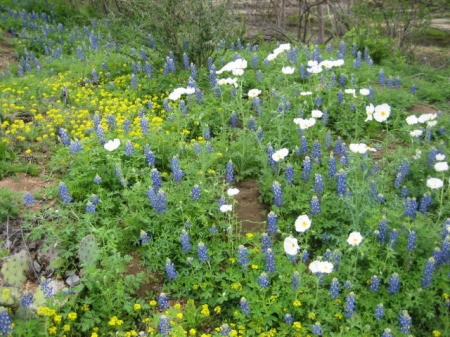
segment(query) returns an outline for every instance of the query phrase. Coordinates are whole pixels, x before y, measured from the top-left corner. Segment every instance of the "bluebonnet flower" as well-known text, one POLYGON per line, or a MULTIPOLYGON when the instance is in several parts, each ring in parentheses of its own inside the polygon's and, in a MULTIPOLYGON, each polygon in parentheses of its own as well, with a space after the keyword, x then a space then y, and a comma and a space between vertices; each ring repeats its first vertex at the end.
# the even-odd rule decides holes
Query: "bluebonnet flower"
POLYGON ((226 204, 226 198, 223 196, 221 196, 218 200, 218 210, 220 210, 221 206, 222 206, 226 204))
POLYGON ((122 124, 122 127, 126 135, 127 134, 131 131, 131 124, 132 124, 130 120, 126 119, 125 119, 122 124))
POLYGON ((344 314, 347 318, 351 318, 355 313, 356 305, 356 295, 352 292, 351 292, 346 296, 346 300, 344 304, 344 314))
POLYGON ((98 84, 99 82, 99 77, 97 72, 96 69, 92 69, 92 73, 91 71, 92 77, 92 81, 94 84, 98 84))
POLYGON ((263 74, 261 70, 259 70, 256 72, 257 82, 261 82, 262 80, 262 76, 263 74))
POLYGON ((310 254, 306 249, 304 252, 303 250, 302 257, 302 262, 306 263, 309 259, 310 258, 310 254))
POLYGON ((323 179, 321 174, 315 174, 314 181, 314 192, 317 196, 318 195, 322 194, 324 188, 323 179))
POLYGON ((198 201, 200 199, 201 195, 201 187, 198 185, 194 185, 194 186, 191 191, 191 196, 193 201, 198 201))
POLYGON ((404 180, 408 174, 410 165, 408 161, 404 161, 398 168, 394 185, 397 190, 403 184, 404 180))
POLYGON ((294 271, 291 281, 291 285, 294 291, 296 291, 298 290, 300 286, 300 282, 301 278, 300 273, 298 271, 294 271))
POLYGON ((394 80, 393 85, 395 88, 399 88, 401 85, 401 80, 399 76, 397 76, 394 80))
POLYGON ((291 164, 287 164, 285 170, 285 176, 286 182, 290 185, 292 185, 292 182, 294 178, 294 170, 292 165, 291 164))
POLYGON ((379 72, 378 77, 378 84, 382 86, 386 85, 385 84, 385 73, 383 69, 382 68, 379 72))
POLYGON ((171 111, 173 110, 169 103, 168 99, 164 99, 162 103, 162 105, 165 111, 171 111))
POLYGON ((55 291, 52 286, 51 281, 50 279, 44 279, 40 282, 39 286, 41 290, 44 294, 45 298, 47 298, 47 299, 52 297, 55 295, 55 291))
POLYGON ((378 240, 383 244, 385 243, 387 236, 387 232, 388 228, 387 223, 388 223, 386 218, 382 218, 384 219, 380 220, 378 228, 379 233, 378 234, 378 240))
POLYGON ((171 280, 177 278, 178 275, 175 269, 175 267, 174 265, 168 257, 166 260, 165 267, 165 269, 167 277, 171 280))
POLYGON ((412 84, 410 89, 410 93, 414 95, 416 93, 417 89, 416 85, 414 84, 412 84))
POLYGON ((100 177, 97 173, 93 180, 94 183, 99 184, 103 181, 102 180, 101 175, 100 177))
POLYGON ((149 237, 148 233, 143 230, 142 231, 141 229, 139 238, 141 245, 143 245, 150 241, 150 237, 149 237))
POLYGON ((187 114, 188 110, 187 109, 186 102, 184 100, 180 100, 179 105, 180 112, 183 114, 187 114))
POLYGON ((71 141, 69 147, 69 151, 71 154, 75 154, 81 150, 82 149, 82 145, 80 141, 78 140, 74 140, 76 141, 71 141))
POLYGON ((190 77, 194 80, 198 79, 197 78, 197 69, 194 63, 191 63, 190 66, 190 77))
POLYGON ((144 150, 145 159, 148 165, 150 166, 154 166, 155 164, 156 157, 155 157, 154 153, 153 153, 148 145, 145 145, 144 150))
POLYGON ((131 79, 130 81, 131 87, 135 90, 139 89, 138 88, 138 84, 136 75, 133 72, 131 75, 131 79))
POLYGON ((269 285, 269 278, 266 272, 262 272, 258 277, 258 285, 263 289, 268 287, 269 285))
POLYGON ((168 336, 170 334, 171 328, 170 322, 168 317, 165 315, 161 315, 158 321, 158 329, 160 334, 164 336, 168 336))
POLYGON ((307 154, 309 150, 307 141, 306 137, 302 135, 300 139, 300 146, 299 153, 297 153, 301 155, 305 155, 307 154))
POLYGON ((344 93, 341 91, 340 90, 337 94, 337 102, 340 106, 343 102, 344 96, 344 93))
POLYGON ((408 236, 406 247, 408 252, 414 251, 416 248, 417 247, 416 242, 416 232, 411 230, 408 236))
POLYGON ((378 321, 382 319, 385 315, 384 306, 383 304, 378 304, 374 310, 375 317, 378 321))
POLYGON ((183 65, 185 69, 189 69, 190 67, 190 61, 188 55, 185 53, 183 53, 182 58, 183 65))
MULTIPOLYGON (((329 114, 327 109, 324 109, 323 112, 322 119, 322 123, 323 125, 327 125, 328 124, 329 114)), ((330 146, 330 144, 329 142, 327 146, 327 142, 325 146, 328 147, 330 146)))
POLYGON ((60 182, 59 185, 59 194, 64 203, 69 203, 72 201, 72 197, 70 196, 69 191, 66 185, 62 182, 60 182))
POLYGON ((429 211, 428 210, 432 203, 432 196, 431 194, 427 194, 423 196, 422 197, 419 202, 419 210, 421 213, 425 213, 429 211))
POLYGON ((328 177, 330 178, 337 174, 337 166, 336 161, 332 153, 331 152, 328 162, 328 177))
POLYGON ((409 314, 407 310, 403 310, 399 315, 398 317, 398 321, 400 326, 400 331, 405 334, 410 334, 410 330, 412 325, 412 319, 409 314))
POLYGON ((223 336, 227 336, 229 337, 232 330, 232 328, 227 324, 225 323, 221 325, 220 329, 219 334, 223 336))
POLYGON ((95 213, 96 211, 96 205, 94 204, 90 201, 86 204, 85 211, 88 213, 95 213))
POLYGON ((356 59, 353 63, 353 66, 356 68, 360 67, 362 62, 362 55, 361 51, 358 51, 356 55, 356 59))
POLYGON ((392 330, 388 328, 386 328, 381 336, 382 337, 394 337, 393 333, 392 335, 392 330))
POLYGON ((415 198, 408 198, 405 200, 404 207, 404 216, 409 217, 413 219, 416 217, 417 210, 418 206, 415 198))
POLYGON ((278 227, 278 216, 272 211, 268 213, 267 218, 267 231, 269 234, 274 233, 277 231, 278 227))
POLYGON ((180 236, 180 240, 182 252, 184 254, 191 250, 191 245, 190 241, 189 234, 185 229, 183 229, 180 236))
POLYGON ((312 216, 319 214, 321 211, 320 202, 317 196, 314 195, 311 200, 310 203, 310 212, 312 216))
POLYGON ((427 161, 428 167, 434 166, 434 165, 436 162, 436 155, 440 153, 436 148, 432 148, 429 152, 427 161))
POLYGON ((346 178, 346 174, 344 170, 342 169, 341 168, 337 174, 337 191, 338 195, 346 195, 347 193, 346 178))
POLYGON ((321 324, 318 322, 317 322, 313 325, 312 326, 312 332, 314 335, 321 336, 323 335, 323 330, 321 324))
POLYGON ((249 264, 248 251, 246 247, 242 245, 239 245, 238 250, 238 263, 243 267, 245 267, 249 264))
POLYGON ((330 284, 329 294, 330 298, 335 299, 336 299, 339 297, 340 291, 340 283, 338 279, 337 278, 333 278, 330 284))
POLYGON ((392 76, 389 76, 387 82, 387 84, 386 82, 388 88, 392 88, 393 86, 393 80, 392 76))
POLYGON ((161 177, 159 171, 155 168, 153 168, 150 173, 153 184, 152 185, 154 190, 157 191, 162 187, 162 182, 161 177))
POLYGON ((250 116, 248 122, 247 121, 248 129, 252 131, 256 131, 256 124, 255 120, 253 116, 250 116))
POLYGON ((77 57, 82 61, 85 61, 86 59, 86 58, 83 53, 81 49, 79 48, 77 48, 76 53, 77 53, 77 57))
POLYGON ((259 62, 257 54, 254 54, 252 58, 252 66, 253 68, 257 68, 259 62))
POLYGON ((322 104, 322 97, 318 96, 317 96, 315 100, 315 103, 314 103, 316 107, 320 107, 322 104))
POLYGON ((388 290, 389 294, 394 295, 392 294, 396 294, 399 291, 400 287, 400 279, 399 274, 395 273, 393 273, 390 278, 388 282, 389 283, 388 290))
POLYGON ((389 246, 394 249, 396 248, 397 241, 398 239, 399 233, 397 229, 393 229, 390 234, 389 237, 389 246))
POLYGON ((13 328, 11 319, 9 315, 8 311, 2 308, 2 310, 0 310, 0 332, 2 336, 9 336, 10 333, 12 329, 13 328))
POLYGON ((286 324, 290 325, 294 322, 294 318, 290 313, 286 313, 284 317, 284 320, 286 324))
POLYGON ((140 119, 140 125, 142 133, 145 135, 149 133, 149 124, 148 119, 144 116, 143 115, 140 119))
POLYGON ((195 92, 196 99, 198 104, 202 103, 203 99, 203 96, 202 91, 197 88, 195 92))
POLYGON ((265 257, 265 269, 267 273, 272 273, 276 271, 275 262, 275 256, 271 248, 267 248, 264 253, 265 257))
POLYGON ((252 101, 252 105, 255 111, 259 114, 261 114, 261 99, 258 97, 254 97, 252 101))
POLYGON ((197 253, 199 262, 202 262, 209 261, 209 257, 208 253, 207 248, 203 242, 199 242, 197 246, 197 253))
POLYGON ((175 181, 176 182, 180 182, 183 178, 185 174, 180 168, 178 156, 173 156, 171 160, 171 169, 173 177, 175 181))
MULTIPOLYGON (((33 295, 30 293, 23 295, 20 300, 20 304, 25 308, 28 308, 33 302, 33 295)), ((1 327, 1 323, 0 321, 0 325, 1 327)), ((0 331, 2 331, 1 328, 0 331)))
POLYGON ((233 162, 230 160, 229 160, 226 166, 226 181, 228 184, 232 184, 234 181, 234 173, 233 162))
POLYGON ((257 131, 256 129, 257 135, 258 142, 259 141, 261 141, 264 136, 264 133, 261 127, 258 127, 257 131))
POLYGON ((436 265, 436 260, 432 257, 430 257, 427 261, 422 275, 422 279, 421 283, 422 287, 427 288, 431 287, 432 281, 432 280, 436 265))
POLYGON ((261 249, 264 251, 268 249, 268 248, 272 248, 272 243, 270 237, 267 233, 263 233, 261 236, 261 249))
POLYGON ((341 56, 345 56, 346 54, 346 43, 343 41, 341 41, 339 45, 339 53, 341 56))
POLYGON ((435 247, 433 251, 432 256, 435 260, 435 262, 438 266, 442 261, 442 252, 441 248, 437 247, 435 247))
POLYGON ((351 289, 353 287, 353 283, 352 285, 351 281, 348 280, 344 282, 344 287, 347 289, 351 289))
POLYGON ((35 204, 35 200, 32 194, 28 192, 23 195, 23 200, 26 206, 31 206, 35 204))
POLYGON ((130 157, 131 156, 133 155, 133 146, 131 142, 132 141, 127 140, 125 143, 125 152, 126 156, 130 157))
POLYGON ((321 146, 319 141, 317 140, 316 140, 313 145, 312 149, 311 156, 313 159, 315 163, 319 164, 321 159, 321 146))
POLYGON ((370 285, 369 287, 371 291, 376 292, 379 290, 380 284, 380 279, 378 275, 373 275, 370 280, 370 285))
POLYGON ((147 192, 150 204, 154 208, 157 213, 164 213, 167 209, 167 203, 166 196, 165 192, 161 189, 157 190, 153 188, 147 191, 147 192))
POLYGON ((70 140, 67 133, 65 129, 61 128, 59 128, 58 132, 60 137, 61 143, 64 145, 70 145, 70 140))
POLYGON ((251 313, 251 312, 248 301, 247 300, 245 297, 242 297, 240 300, 240 308, 242 311, 244 315, 250 315, 251 313))
POLYGON ((340 74, 339 79, 339 84, 341 87, 345 87, 347 83, 347 79, 345 75, 346 74, 340 74))
POLYGON ((338 138, 335 143, 334 149, 334 153, 336 156, 340 156, 344 155, 344 149, 343 151, 344 146, 341 137, 338 137, 338 138))
POLYGON ((310 157, 306 156, 303 161, 302 178, 305 181, 309 180, 311 172, 312 172, 312 167, 310 157))
POLYGON ((276 181, 275 180, 272 184, 273 199, 273 203, 274 205, 279 207, 283 205, 284 204, 282 191, 280 183, 276 181))
POLYGON ((160 309, 164 310, 169 308, 169 300, 170 300, 169 296, 165 293, 162 292, 158 297, 157 301, 160 309))
POLYGON ((230 116, 230 125, 233 129, 234 128, 238 127, 239 120, 238 119, 238 114, 234 111, 233 111, 230 116))

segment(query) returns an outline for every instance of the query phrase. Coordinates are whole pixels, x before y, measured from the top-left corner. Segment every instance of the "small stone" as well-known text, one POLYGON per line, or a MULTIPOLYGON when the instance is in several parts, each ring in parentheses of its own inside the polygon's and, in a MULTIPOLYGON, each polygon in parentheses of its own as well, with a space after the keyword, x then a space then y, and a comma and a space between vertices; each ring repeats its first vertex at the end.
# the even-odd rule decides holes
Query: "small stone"
POLYGON ((65 275, 67 275, 65 282, 69 287, 73 287, 80 284, 80 277, 73 272, 69 272, 65 275))
POLYGON ((42 269, 42 268, 38 262, 37 261, 33 261, 33 267, 36 272, 36 273, 40 273, 42 269))

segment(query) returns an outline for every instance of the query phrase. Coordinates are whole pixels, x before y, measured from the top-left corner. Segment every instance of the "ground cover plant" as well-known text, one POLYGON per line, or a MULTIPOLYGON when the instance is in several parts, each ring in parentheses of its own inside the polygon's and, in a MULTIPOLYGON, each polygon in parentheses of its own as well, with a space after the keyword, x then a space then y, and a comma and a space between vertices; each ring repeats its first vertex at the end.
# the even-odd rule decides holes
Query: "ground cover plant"
POLYGON ((448 72, 406 63, 403 55, 391 53, 375 65, 369 49, 357 46, 351 39, 324 46, 281 43, 218 43, 205 65, 196 64, 185 54, 178 58, 173 54, 161 57, 154 39, 150 37, 140 45, 116 42, 101 19, 81 25, 61 23, 53 13, 27 11, 13 5, 1 8, 0 24, 17 46, 17 63, 3 71, 0 86, 0 175, 5 176, 20 172, 41 176, 52 183, 45 189, 20 195, 0 189, 0 219, 2 226, 0 309, 0 335, 11 336, 442 336, 449 335, 450 211, 448 165, 448 72), (259 220, 244 221, 238 212, 246 181, 258 187, 259 220), (20 226, 27 249, 13 249, 11 229, 20 226))

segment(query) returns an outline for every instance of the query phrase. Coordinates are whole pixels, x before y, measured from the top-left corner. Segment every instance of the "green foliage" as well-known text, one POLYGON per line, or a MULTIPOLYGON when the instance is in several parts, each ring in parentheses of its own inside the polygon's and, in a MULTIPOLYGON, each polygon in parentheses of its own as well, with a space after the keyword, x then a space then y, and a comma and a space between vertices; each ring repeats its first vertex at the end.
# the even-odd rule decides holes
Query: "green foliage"
POLYGON ((8 218, 13 219, 17 217, 20 211, 20 199, 17 193, 5 188, 0 188, 0 223, 5 222, 8 218))
POLYGON ((79 245, 78 252, 78 256, 80 261, 82 265, 86 266, 90 266, 94 264, 96 261, 97 257, 98 245, 96 240, 94 236, 92 235, 88 235, 82 239, 79 245))

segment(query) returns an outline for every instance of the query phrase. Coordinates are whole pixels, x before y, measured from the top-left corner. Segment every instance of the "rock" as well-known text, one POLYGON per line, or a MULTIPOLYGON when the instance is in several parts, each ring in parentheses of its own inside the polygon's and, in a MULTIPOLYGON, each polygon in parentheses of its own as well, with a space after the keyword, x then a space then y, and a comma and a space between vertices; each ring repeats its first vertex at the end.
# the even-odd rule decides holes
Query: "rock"
POLYGON ((68 272, 66 275, 67 277, 65 281, 66 283, 69 287, 73 287, 80 284, 80 277, 77 275, 72 271, 73 272, 68 272))
POLYGON ((37 261, 33 261, 33 267, 36 272, 39 273, 41 272, 42 268, 38 262, 37 261))

